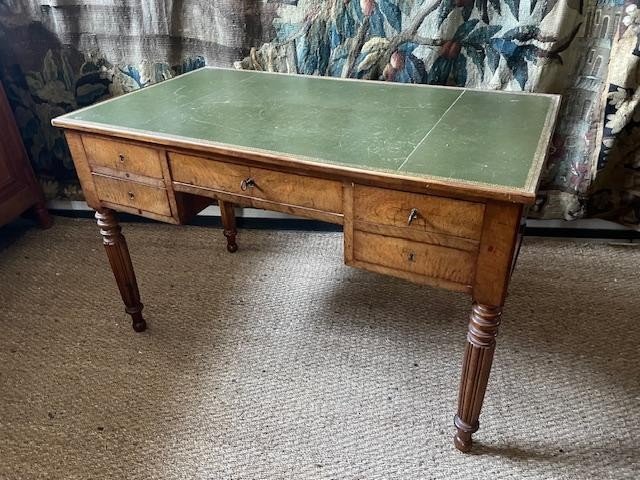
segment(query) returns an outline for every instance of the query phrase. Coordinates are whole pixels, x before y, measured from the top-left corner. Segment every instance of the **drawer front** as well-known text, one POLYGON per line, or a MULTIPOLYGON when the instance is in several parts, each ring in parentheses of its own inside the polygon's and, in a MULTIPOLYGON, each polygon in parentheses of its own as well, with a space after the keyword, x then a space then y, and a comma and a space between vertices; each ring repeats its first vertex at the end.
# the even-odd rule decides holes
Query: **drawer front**
POLYGON ((99 200, 165 216, 171 216, 171 211, 167 194, 165 189, 138 183, 126 181, 101 175, 94 174, 93 178, 99 200))
POLYGON ((333 213, 341 213, 343 208, 343 184, 335 181, 294 174, 289 174, 251 167, 251 176, 255 183, 249 194, 261 199, 333 213))
POLYGON ((472 252, 423 243, 359 231, 353 231, 353 256, 355 260, 428 277, 447 280, 459 284, 468 285, 472 281, 476 255, 472 252))
POLYGON ((110 169, 128 172, 134 174, 156 178, 163 178, 160 156, 162 151, 151 148, 140 146, 89 136, 83 136, 82 140, 87 158, 90 165, 94 167, 105 167, 110 169))
POLYGON ((365 222, 403 228, 410 230, 451 235, 476 240, 480 240, 484 211, 484 204, 427 195, 396 191, 388 189, 355 185, 354 190, 354 221, 359 222, 365 222))
POLYGON ((219 190, 231 193, 237 193, 241 191, 240 186, 242 181, 250 177, 250 172, 249 167, 197 157, 173 153, 169 152, 169 157, 172 180, 192 185, 219 190))
POLYGON ((308 208, 330 213, 341 213, 343 206, 343 188, 340 182, 240 165, 174 153, 170 153, 169 158, 173 181, 213 189, 232 194, 289 205, 308 208))

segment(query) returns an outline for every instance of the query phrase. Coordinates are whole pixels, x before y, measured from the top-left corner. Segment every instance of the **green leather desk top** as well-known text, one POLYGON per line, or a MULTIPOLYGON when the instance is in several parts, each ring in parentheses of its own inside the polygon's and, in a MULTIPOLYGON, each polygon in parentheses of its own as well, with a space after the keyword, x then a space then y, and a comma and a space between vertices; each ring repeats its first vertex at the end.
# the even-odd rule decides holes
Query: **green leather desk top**
POLYGON ((211 68, 205 68, 57 118, 53 123, 62 127, 92 126, 99 132, 100 128, 158 135, 253 151, 266 151, 308 161, 343 165, 348 167, 495 187, 532 195, 535 191, 555 118, 559 97, 554 95, 513 93, 430 86, 347 80, 211 68))

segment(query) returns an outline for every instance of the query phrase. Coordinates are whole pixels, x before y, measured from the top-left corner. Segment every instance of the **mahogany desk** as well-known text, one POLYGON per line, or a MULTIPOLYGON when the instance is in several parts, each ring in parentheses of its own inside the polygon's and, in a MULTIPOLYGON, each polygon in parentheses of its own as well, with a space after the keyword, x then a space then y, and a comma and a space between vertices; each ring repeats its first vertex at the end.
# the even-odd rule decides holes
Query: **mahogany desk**
POLYGON ((491 366, 503 303, 519 244, 519 227, 525 206, 532 204, 558 109, 559 96, 384 83, 206 68, 54 119, 52 124, 66 129, 66 136, 88 205, 94 208, 105 248, 123 300, 136 332, 146 330, 138 288, 128 249, 113 211, 132 213, 169 223, 183 224, 216 199, 219 203, 229 252, 237 251, 234 204, 277 211, 343 225, 345 264, 423 284, 468 293, 473 299, 462 369, 454 444, 460 451, 469 451, 476 430, 491 366))

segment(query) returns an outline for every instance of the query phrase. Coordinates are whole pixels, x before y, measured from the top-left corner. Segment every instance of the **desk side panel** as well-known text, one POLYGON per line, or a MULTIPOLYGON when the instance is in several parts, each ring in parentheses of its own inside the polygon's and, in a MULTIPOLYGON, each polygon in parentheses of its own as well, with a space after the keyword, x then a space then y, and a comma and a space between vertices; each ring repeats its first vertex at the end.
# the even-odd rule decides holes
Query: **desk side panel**
POLYGON ((79 180, 82 188, 85 199, 88 205, 95 210, 99 208, 100 204, 91 171, 82 141, 82 136, 77 132, 66 129, 65 135, 79 180))
POLYGON ((518 233, 523 210, 523 205, 489 201, 486 205, 483 229, 480 244, 473 287, 473 297, 476 302, 491 306, 502 306, 505 298, 518 242, 518 233))

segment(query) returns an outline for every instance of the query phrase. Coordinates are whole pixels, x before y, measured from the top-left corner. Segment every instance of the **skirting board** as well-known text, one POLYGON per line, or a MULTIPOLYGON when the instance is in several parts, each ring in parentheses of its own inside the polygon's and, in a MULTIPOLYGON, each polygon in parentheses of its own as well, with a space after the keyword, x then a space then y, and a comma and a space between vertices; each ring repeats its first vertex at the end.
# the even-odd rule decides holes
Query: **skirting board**
MULTIPOLYGON (((621 238, 636 239, 640 238, 640 233, 616 223, 599 219, 584 219, 572 221, 556 220, 542 220, 528 219, 526 235, 547 236, 555 236, 603 238, 621 238)), ((247 226, 281 227, 284 226, 290 229, 298 226, 303 229, 324 230, 332 231, 340 229, 333 225, 313 221, 281 213, 249 208, 236 208, 236 217, 247 226)), ((54 213, 59 212, 70 213, 77 212, 81 216, 91 210, 84 201, 73 201, 56 200, 47 202, 47 207, 54 213)), ((219 218, 221 212, 217 206, 210 206, 202 211, 198 216, 219 218)))

